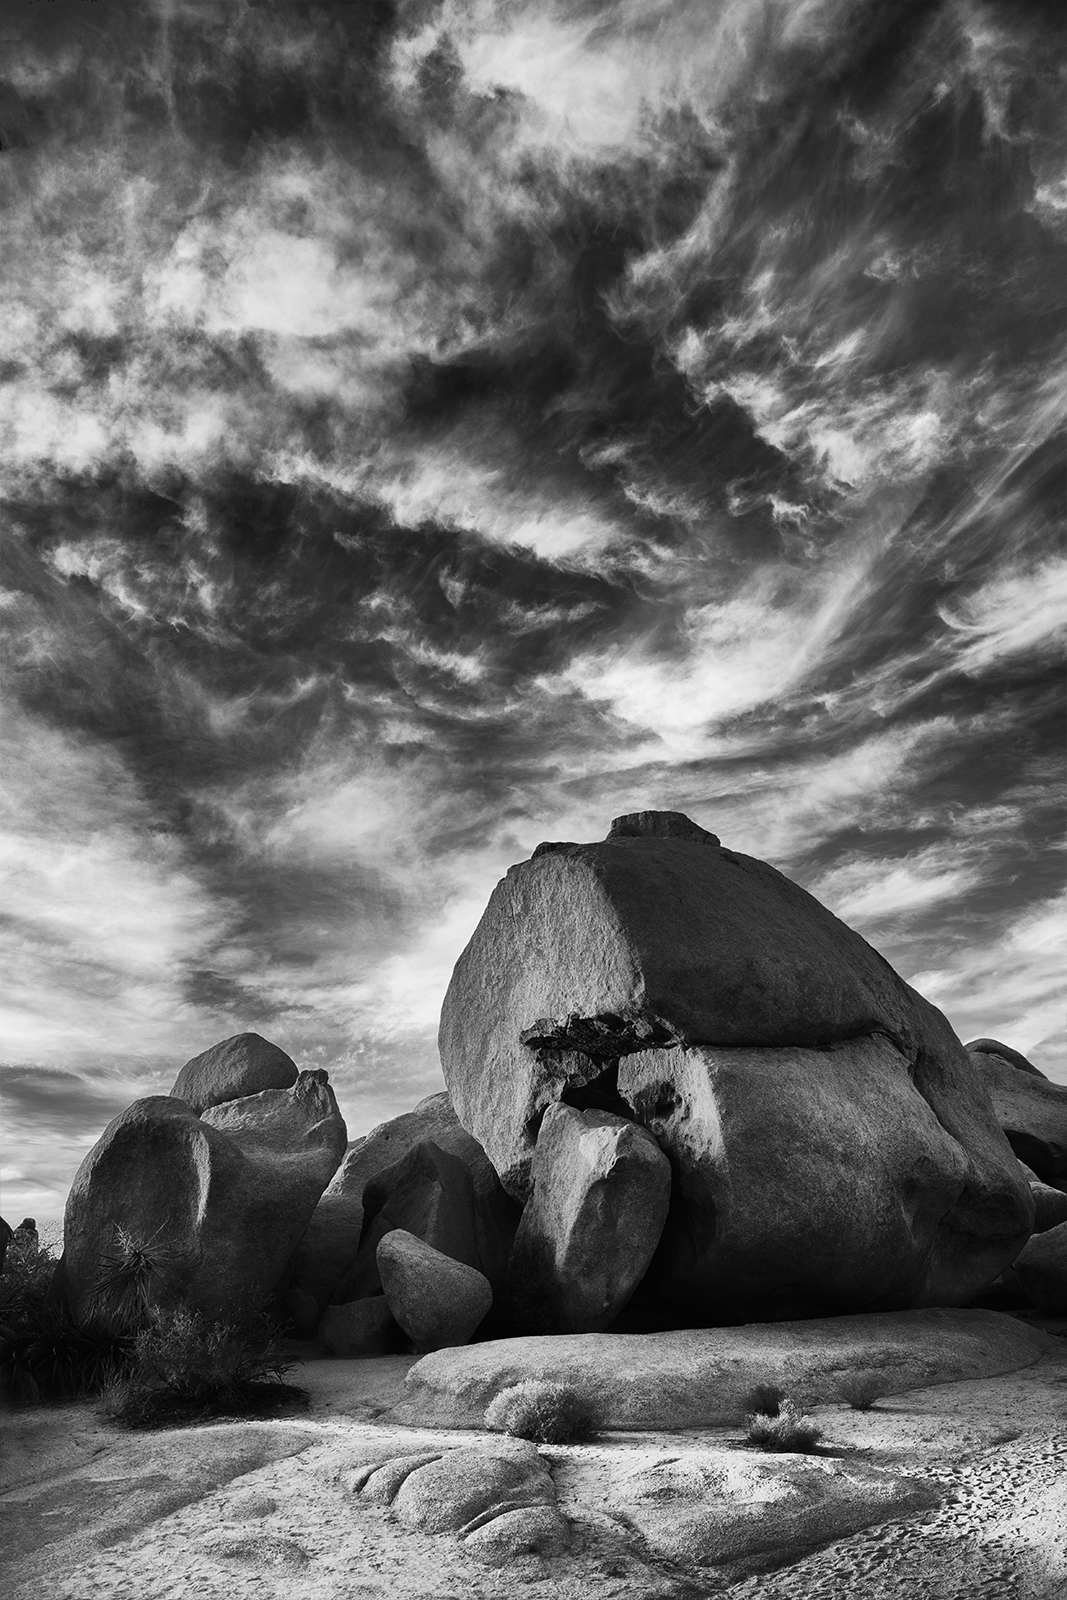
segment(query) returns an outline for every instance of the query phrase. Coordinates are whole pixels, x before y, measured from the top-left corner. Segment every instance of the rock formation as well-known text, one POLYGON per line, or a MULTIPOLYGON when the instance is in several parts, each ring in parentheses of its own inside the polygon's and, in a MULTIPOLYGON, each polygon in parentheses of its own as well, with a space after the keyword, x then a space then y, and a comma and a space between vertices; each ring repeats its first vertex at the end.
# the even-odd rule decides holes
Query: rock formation
MULTIPOLYGON (((330 1301, 357 1292, 358 1284, 341 1285, 353 1268, 359 1251, 364 1219, 363 1195, 369 1184, 385 1170, 401 1161, 415 1145, 429 1142, 467 1168, 473 1193, 477 1257, 475 1263, 499 1292, 503 1287, 505 1269, 521 1208, 505 1193, 482 1147, 460 1124, 446 1092, 425 1098, 411 1111, 380 1125, 349 1147, 346 1157, 322 1197, 297 1252, 293 1282, 315 1296, 322 1308, 330 1301)), ((372 1288, 375 1280, 373 1262, 376 1237, 365 1277, 372 1288)), ((410 1221, 394 1225, 410 1226, 410 1221)))
POLYGON ((346 1131, 324 1071, 300 1073, 291 1088, 268 1090, 209 1108, 202 1117, 179 1097, 163 1096, 138 1101, 111 1122, 76 1174, 66 1205, 62 1282, 75 1315, 83 1319, 107 1310, 136 1250, 151 1264, 142 1275, 144 1297, 155 1304, 182 1301, 209 1316, 232 1316, 256 1309, 284 1282, 293 1251, 345 1149, 346 1131))
POLYGON ((600 844, 544 844, 501 881, 456 968, 442 1010, 440 1045, 446 1080, 458 1118, 481 1143, 509 1192, 523 1202, 531 1197, 534 1154, 546 1110, 556 1104, 608 1112, 646 1127, 669 1156, 673 1174, 670 1213, 647 1280, 676 1319, 706 1322, 966 1302, 1012 1260, 1030 1232, 1034 1212, 1029 1190, 967 1053, 940 1012, 915 993, 873 949, 803 890, 764 863, 721 848, 717 839, 675 812, 618 818, 600 844))
POLYGON ((965 1047, 989 1094, 997 1120, 1017 1156, 1045 1183, 1067 1191, 1067 1087, 1052 1083, 1019 1053, 992 1039, 979 1039, 965 1047))
POLYGON ((183 1100, 196 1111, 271 1089, 287 1089, 296 1082, 298 1069, 289 1056, 278 1047, 253 1032, 233 1036, 216 1044, 184 1065, 178 1075, 170 1094, 183 1100))
POLYGON ((396 1321, 420 1353, 467 1344, 492 1307, 492 1290, 485 1276, 469 1265, 430 1246, 417 1236, 400 1228, 389 1231, 376 1247, 377 1262, 386 1301, 396 1321))
POLYGON ((656 1250, 667 1214, 671 1180, 671 1166, 651 1135, 634 1123, 609 1113, 556 1104, 546 1110, 533 1160, 533 1193, 523 1213, 510 1264, 512 1318, 517 1331, 524 1333, 600 1331, 608 1327, 632 1296, 656 1250))

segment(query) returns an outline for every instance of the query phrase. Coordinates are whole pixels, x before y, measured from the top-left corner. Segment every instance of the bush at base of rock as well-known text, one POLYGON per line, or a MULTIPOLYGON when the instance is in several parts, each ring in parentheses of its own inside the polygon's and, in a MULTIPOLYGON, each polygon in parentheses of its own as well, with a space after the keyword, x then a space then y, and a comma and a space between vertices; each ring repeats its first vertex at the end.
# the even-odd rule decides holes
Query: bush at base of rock
POLYGON ((384 1296, 379 1295, 344 1304, 328 1306, 319 1325, 318 1334, 320 1340, 335 1357, 348 1359, 378 1356, 394 1352, 402 1341, 402 1333, 384 1296))
POLYGON ((587 1398, 563 1384, 536 1380, 527 1380, 503 1389, 490 1403, 484 1416, 487 1429, 538 1443, 565 1444, 581 1442, 592 1438, 597 1432, 596 1410, 587 1398))
POLYGON ((156 1310, 136 1336, 126 1372, 119 1376, 105 1396, 105 1412, 113 1419, 132 1427, 165 1426, 223 1415, 271 1415, 280 1407, 305 1398, 304 1391, 281 1381, 290 1364, 280 1354, 276 1327, 264 1315, 250 1315, 240 1320, 204 1318, 182 1306, 170 1311, 156 1310))
POLYGON ((812 1453, 823 1431, 809 1418, 804 1417, 795 1402, 784 1397, 775 1416, 768 1416, 760 1412, 753 1413, 746 1420, 746 1438, 764 1451, 801 1454, 812 1453))
POLYGON ((384 1236, 377 1248, 377 1261, 385 1296, 396 1321, 420 1353, 467 1344, 492 1307, 492 1290, 486 1278, 474 1269, 450 1258, 407 1231, 396 1229, 384 1236))

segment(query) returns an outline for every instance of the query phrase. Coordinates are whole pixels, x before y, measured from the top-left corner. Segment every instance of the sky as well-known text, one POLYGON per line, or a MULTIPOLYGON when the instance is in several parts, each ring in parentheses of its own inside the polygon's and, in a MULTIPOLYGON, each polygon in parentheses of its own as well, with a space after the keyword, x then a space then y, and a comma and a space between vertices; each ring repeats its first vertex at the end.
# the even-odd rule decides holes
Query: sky
POLYGON ((5 1215, 59 1217, 73 1171, 109 1119, 135 1097, 167 1091, 183 1061, 235 1031, 258 1030, 307 1067, 328 1067, 352 1136, 442 1087, 434 1035, 447 979, 498 878, 543 839, 600 839, 621 812, 674 808, 802 884, 867 938, 968 1038, 1000 1037, 1064 1083, 1063 638, 1067 593, 1063 506, 1063 7, 1029 0, 289 0, 12 0, 0 18, 0 340, 2 508, 5 1215))

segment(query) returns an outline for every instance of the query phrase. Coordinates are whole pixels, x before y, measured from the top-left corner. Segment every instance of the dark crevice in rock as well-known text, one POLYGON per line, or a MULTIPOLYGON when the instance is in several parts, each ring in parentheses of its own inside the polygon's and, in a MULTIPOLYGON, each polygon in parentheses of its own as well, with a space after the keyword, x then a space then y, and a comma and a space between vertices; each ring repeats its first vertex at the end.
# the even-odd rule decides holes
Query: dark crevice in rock
POLYGON ((582 1084, 569 1083, 560 1096, 562 1102, 579 1110, 592 1110, 610 1113, 630 1121, 635 1121, 634 1110, 623 1097, 618 1086, 618 1060, 612 1062, 594 1078, 582 1084))
POLYGON ((562 1052, 578 1052, 604 1062, 639 1051, 673 1046, 678 1043, 677 1035, 661 1024, 642 1017, 624 1017, 609 1012, 590 1017, 571 1014, 565 1019, 540 1019, 520 1033, 520 1041, 542 1058, 562 1052))

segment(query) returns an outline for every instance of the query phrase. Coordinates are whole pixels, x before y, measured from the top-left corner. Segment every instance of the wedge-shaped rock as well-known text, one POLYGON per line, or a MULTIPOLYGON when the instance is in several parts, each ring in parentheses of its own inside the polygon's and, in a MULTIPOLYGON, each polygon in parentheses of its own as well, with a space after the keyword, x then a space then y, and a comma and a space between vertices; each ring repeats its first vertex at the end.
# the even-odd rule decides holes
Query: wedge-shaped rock
POLYGON ((996 1130, 966 1102, 943 1101, 940 1117, 920 1090, 919 1076, 887 1038, 877 1036, 845 1042, 826 1050, 699 1048, 638 1052, 619 1063, 619 1088, 673 1163, 677 1198, 644 1287, 707 1323, 965 1303, 989 1282, 1018 1249, 1020 1171, 996 1130))
POLYGON ((1014 1270, 1022 1290, 1039 1310, 1052 1315, 1067 1314, 1067 1221, 1047 1231, 1033 1236, 1015 1261, 1014 1270))
POLYGON ((269 1089, 287 1089, 297 1081, 297 1066, 285 1052, 256 1033, 246 1032, 221 1041, 185 1064, 179 1073, 171 1093, 199 1111, 223 1102, 246 1097, 269 1089))
POLYGON ((560 1103, 546 1110, 533 1161, 533 1194, 522 1215, 509 1268, 511 1309, 516 1330, 526 1333, 595 1332, 607 1327, 627 1303, 651 1261, 667 1216, 671 1179, 670 1165, 652 1136, 636 1124, 606 1112, 580 1111, 560 1103))
POLYGON ((184 1302, 211 1317, 236 1315, 258 1307, 282 1284, 296 1244, 345 1148, 346 1130, 324 1072, 301 1073, 291 1089, 268 1091, 199 1118, 181 1099, 165 1096, 138 1101, 112 1121, 78 1170, 68 1198, 64 1226, 63 1283, 76 1316, 85 1317, 114 1303, 112 1283, 125 1255, 124 1235, 156 1264, 145 1285, 150 1299, 158 1303, 184 1302))
POLYGON ((381 1287, 376 1254, 380 1241, 395 1228, 405 1230, 447 1256, 480 1272, 483 1268, 482 1241, 488 1229, 468 1165, 428 1140, 412 1147, 400 1161, 378 1173, 365 1188, 363 1198, 364 1220, 358 1258, 335 1290, 334 1298, 342 1302, 378 1292, 381 1287))
POLYGON ((492 1307, 492 1291, 487 1279, 477 1270, 434 1249, 414 1235, 398 1229, 387 1234, 377 1246, 377 1259, 386 1301, 394 1317, 420 1353, 467 1344, 492 1307))
POLYGON ((392 1119, 351 1144, 343 1162, 323 1195, 297 1253, 293 1281, 315 1296, 321 1307, 333 1298, 355 1262, 359 1250, 364 1217, 363 1196, 367 1186, 389 1167, 395 1167, 416 1145, 429 1142, 463 1164, 470 1174, 474 1199, 474 1221, 478 1250, 477 1264, 493 1284, 495 1292, 503 1289, 505 1268, 521 1210, 505 1192, 481 1145, 459 1124, 447 1093, 440 1093, 420 1101, 414 1110, 392 1119))
POLYGON ((969 1056, 989 1094, 997 1120, 1017 1156, 1045 1183, 1067 1191, 1067 1087, 1048 1080, 1022 1056, 995 1040, 981 1039, 966 1046, 969 1056))

